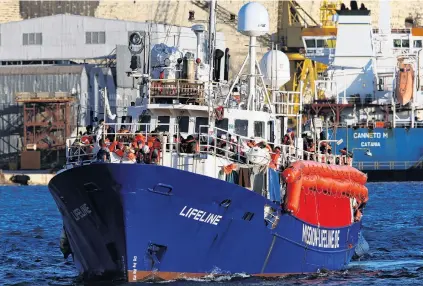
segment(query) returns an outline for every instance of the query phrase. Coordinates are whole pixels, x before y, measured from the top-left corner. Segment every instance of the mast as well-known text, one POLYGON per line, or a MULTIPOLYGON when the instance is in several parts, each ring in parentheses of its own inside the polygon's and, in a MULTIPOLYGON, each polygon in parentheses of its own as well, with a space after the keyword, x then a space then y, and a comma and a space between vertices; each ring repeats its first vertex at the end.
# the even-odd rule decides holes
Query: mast
POLYGON ((214 55, 214 48, 216 24, 215 12, 216 8, 216 0, 211 0, 210 2, 209 23, 209 37, 208 41, 209 49, 209 77, 208 88, 209 86, 208 101, 209 125, 210 127, 211 117, 211 104, 213 84, 213 74, 214 68, 213 63, 214 63, 213 59, 214 55))
POLYGON ((216 21, 215 17, 216 4, 216 0, 211 0, 210 2, 209 23, 209 42, 208 40, 209 48, 209 58, 210 72, 209 79, 211 82, 213 78, 212 73, 214 67, 213 66, 214 45, 215 39, 216 21))

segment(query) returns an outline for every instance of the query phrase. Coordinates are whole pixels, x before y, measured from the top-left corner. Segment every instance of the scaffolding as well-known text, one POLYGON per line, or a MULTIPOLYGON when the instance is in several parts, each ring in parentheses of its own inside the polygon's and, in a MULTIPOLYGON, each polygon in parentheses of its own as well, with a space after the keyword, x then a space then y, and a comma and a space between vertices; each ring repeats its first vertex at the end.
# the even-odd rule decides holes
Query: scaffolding
POLYGON ((22 140, 23 152, 31 150, 39 150, 41 154, 41 168, 50 168, 55 163, 60 164, 60 157, 64 157, 66 148, 66 138, 71 135, 72 120, 71 119, 71 104, 75 99, 65 92, 58 92, 54 93, 46 92, 40 92, 38 93, 16 93, 16 102, 23 104, 23 136, 22 140))

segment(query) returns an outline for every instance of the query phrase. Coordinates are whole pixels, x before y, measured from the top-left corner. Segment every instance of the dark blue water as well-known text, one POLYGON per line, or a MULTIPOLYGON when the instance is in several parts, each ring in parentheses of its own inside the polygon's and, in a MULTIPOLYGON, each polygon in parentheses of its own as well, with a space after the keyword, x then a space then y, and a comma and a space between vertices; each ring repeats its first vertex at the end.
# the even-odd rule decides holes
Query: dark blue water
MULTIPOLYGON (((188 285, 203 284, 209 281, 219 284, 277 285, 321 285, 351 285, 355 284, 368 285, 423 285, 423 183, 379 183, 368 185, 370 193, 370 200, 364 215, 364 235, 370 245, 370 254, 361 260, 351 263, 349 269, 340 273, 324 273, 312 275, 297 275, 275 280, 251 278, 243 276, 214 278, 173 282, 169 284, 188 285)), ((59 248, 59 237, 62 225, 59 213, 46 187, 0 187, 0 285, 82 285, 71 262, 65 262, 59 248)))

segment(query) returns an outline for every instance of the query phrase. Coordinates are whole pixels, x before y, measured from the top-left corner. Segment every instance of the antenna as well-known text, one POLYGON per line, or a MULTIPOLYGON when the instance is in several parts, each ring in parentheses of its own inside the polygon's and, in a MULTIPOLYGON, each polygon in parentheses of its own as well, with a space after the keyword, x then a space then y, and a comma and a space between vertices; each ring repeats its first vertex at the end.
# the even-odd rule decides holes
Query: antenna
POLYGON ((233 88, 239 79, 239 78, 248 59, 249 59, 249 78, 248 99, 247 110, 252 106, 251 110, 255 110, 256 92, 256 76, 258 75, 256 72, 256 67, 260 72, 260 68, 257 64, 256 55, 256 37, 263 35, 269 32, 269 16, 268 12, 264 6, 255 2, 250 2, 242 6, 238 14, 238 31, 242 34, 250 37, 249 46, 249 52, 234 82, 231 87, 228 95, 225 100, 225 104, 227 103, 233 88))

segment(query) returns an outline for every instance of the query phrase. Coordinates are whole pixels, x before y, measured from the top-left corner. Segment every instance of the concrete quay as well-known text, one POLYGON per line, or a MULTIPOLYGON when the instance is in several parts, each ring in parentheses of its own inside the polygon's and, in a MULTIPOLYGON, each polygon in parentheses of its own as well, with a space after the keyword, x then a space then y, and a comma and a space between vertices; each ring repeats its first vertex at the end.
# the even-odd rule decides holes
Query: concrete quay
POLYGON ((50 171, 46 170, 18 170, 14 171, 10 170, 0 170, 0 185, 25 185, 25 182, 27 182, 27 185, 42 186, 47 186, 49 182, 56 174, 50 171))

